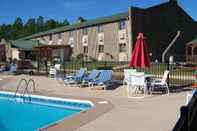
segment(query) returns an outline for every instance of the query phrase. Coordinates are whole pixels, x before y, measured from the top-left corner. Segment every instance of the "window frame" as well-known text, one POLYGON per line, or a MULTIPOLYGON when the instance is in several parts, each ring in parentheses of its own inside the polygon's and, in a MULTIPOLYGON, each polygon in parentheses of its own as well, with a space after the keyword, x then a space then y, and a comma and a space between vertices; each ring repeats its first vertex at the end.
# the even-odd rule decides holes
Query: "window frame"
POLYGON ((101 24, 97 26, 97 32, 100 33, 104 32, 103 25, 101 25, 101 24))
POLYGON ((58 33, 58 39, 62 39, 62 33, 58 33))
POLYGON ((84 35, 88 35, 88 28, 83 28, 82 31, 83 36, 84 35))
POLYGON ((104 45, 98 45, 98 53, 104 53, 104 45))
POLYGON ((88 54, 88 46, 83 46, 83 52, 84 54, 88 54))
POLYGON ((126 20, 122 20, 120 21, 119 22, 119 26, 118 24, 119 30, 123 30, 126 29, 126 20))
POLYGON ((126 43, 120 43, 119 46, 119 51, 120 53, 124 53, 127 52, 126 43))
POLYGON ((69 35, 68 33, 69 37, 73 37, 74 35, 74 31, 69 31, 69 35))
POLYGON ((52 41, 53 39, 52 33, 50 36, 49 34, 49 41, 52 41))

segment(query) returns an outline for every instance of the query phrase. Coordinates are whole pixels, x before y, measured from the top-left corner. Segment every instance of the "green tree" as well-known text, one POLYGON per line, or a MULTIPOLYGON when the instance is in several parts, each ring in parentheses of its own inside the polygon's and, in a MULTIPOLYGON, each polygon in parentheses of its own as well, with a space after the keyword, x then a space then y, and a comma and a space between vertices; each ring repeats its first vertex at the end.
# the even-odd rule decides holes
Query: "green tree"
POLYGON ((37 23, 36 27, 36 29, 37 27, 36 32, 40 32, 44 30, 44 26, 45 22, 44 21, 44 17, 40 16, 39 16, 36 21, 36 25, 37 23))
POLYGON ((34 18, 30 18, 25 25, 25 29, 26 35, 30 35, 36 33, 36 20, 34 18))
POLYGON ((11 33, 11 39, 14 39, 12 40, 19 38, 21 35, 23 28, 23 22, 21 18, 19 17, 18 16, 15 20, 13 26, 12 24, 11 33))
POLYGON ((45 30, 53 29, 54 28, 58 27, 59 23, 56 21, 52 19, 48 20, 47 20, 45 24, 45 30))
POLYGON ((3 38, 7 40, 10 40, 11 38, 11 29, 12 25, 7 25, 3 24, 2 26, 1 24, 0 31, 0 39, 4 39, 3 38))
POLYGON ((70 25, 69 21, 66 19, 63 21, 63 25, 66 26, 70 25))
POLYGON ((40 16, 37 19, 31 18, 25 23, 23 23, 22 19, 19 17, 16 18, 13 24, 6 24, 0 25, 0 39, 5 38, 3 39, 9 40, 13 40, 17 39, 40 32, 45 31, 47 30, 56 28, 62 26, 69 25, 69 23, 67 19, 66 19, 62 22, 54 21, 56 20, 51 19, 45 22, 44 17, 40 16))
POLYGON ((87 21, 86 19, 80 16, 80 17, 77 18, 76 23, 79 23, 87 21))

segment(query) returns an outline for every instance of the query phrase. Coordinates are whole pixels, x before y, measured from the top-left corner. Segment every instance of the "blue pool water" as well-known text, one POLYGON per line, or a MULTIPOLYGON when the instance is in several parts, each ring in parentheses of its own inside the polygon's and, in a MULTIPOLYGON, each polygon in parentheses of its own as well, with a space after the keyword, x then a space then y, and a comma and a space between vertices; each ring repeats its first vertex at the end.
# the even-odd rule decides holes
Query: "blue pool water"
POLYGON ((2 96, 0 93, 0 131, 33 131, 39 128, 42 128, 54 123, 65 118, 70 116, 75 115, 81 111, 90 108, 90 104, 84 104, 73 102, 64 102, 64 103, 63 105, 61 101, 60 103, 61 106, 57 107, 58 103, 58 101, 45 100, 33 98, 31 103, 17 102, 17 101, 13 99, 13 95, 8 97, 9 96, 2 96), (81 107, 77 109, 74 109, 74 107, 81 107), (67 108, 62 107, 66 103, 65 107, 67 108), (68 109, 69 105, 72 108, 68 109), (46 103, 51 103, 47 105, 46 103), (55 106, 51 106, 53 105, 53 102, 55 106), (10 99, 5 99, 5 98, 9 98, 10 99))

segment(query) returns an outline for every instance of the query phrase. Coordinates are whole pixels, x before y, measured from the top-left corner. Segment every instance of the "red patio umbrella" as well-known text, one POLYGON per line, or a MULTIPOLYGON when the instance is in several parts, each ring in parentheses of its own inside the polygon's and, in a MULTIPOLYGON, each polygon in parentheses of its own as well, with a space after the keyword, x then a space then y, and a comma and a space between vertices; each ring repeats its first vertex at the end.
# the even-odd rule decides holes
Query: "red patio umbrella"
POLYGON ((134 50, 133 51, 130 63, 129 62, 129 67, 135 67, 146 68, 150 67, 150 61, 149 54, 147 46, 143 33, 139 33, 139 35, 138 35, 134 50))

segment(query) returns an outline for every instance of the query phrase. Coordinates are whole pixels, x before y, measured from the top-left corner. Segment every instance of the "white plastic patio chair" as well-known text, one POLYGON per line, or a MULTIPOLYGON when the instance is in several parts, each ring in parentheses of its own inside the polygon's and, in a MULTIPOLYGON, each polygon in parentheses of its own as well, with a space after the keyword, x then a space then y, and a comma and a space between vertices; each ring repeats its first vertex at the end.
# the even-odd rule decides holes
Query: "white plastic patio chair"
POLYGON ((144 98, 146 96, 147 92, 145 78, 145 76, 143 72, 137 72, 134 74, 129 76, 129 80, 127 86, 127 92, 128 98, 144 98))
POLYGON ((150 90, 151 95, 152 93, 155 89, 159 87, 164 88, 165 88, 168 95, 169 95, 169 88, 167 83, 167 79, 169 72, 168 70, 165 70, 164 74, 162 78, 163 79, 155 79, 152 83, 150 90))
POLYGON ((195 88, 192 92, 188 93, 187 94, 186 101, 186 105, 188 105, 188 104, 195 93, 196 91, 196 90, 195 88))
POLYGON ((54 67, 56 70, 60 70, 60 64, 55 64, 54 67))
POLYGON ((129 82, 130 76, 136 73, 138 71, 135 69, 124 69, 124 73, 123 86, 126 86, 129 82))

